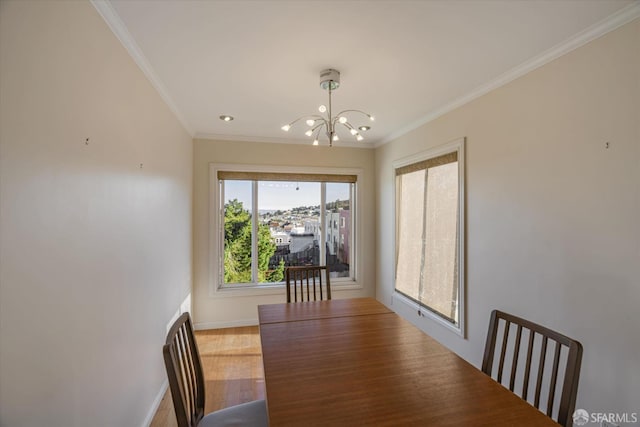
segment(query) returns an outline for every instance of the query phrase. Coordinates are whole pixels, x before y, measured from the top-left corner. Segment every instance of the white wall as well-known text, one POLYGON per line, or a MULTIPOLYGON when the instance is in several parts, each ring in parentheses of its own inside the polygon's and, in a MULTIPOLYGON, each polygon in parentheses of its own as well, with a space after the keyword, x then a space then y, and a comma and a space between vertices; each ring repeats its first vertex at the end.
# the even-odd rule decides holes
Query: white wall
POLYGON ((142 426, 166 378, 161 353, 166 325, 191 288, 191 213, 192 141, 89 2, 73 1, 2 1, 0 10, 0 425, 9 427, 30 426, 142 426))
POLYGON ((392 303, 394 245, 393 236, 393 161, 460 137, 467 137, 466 154, 467 224, 467 340, 461 338, 427 319, 420 319, 396 301, 393 308, 478 367, 481 361, 490 311, 497 308, 532 319, 580 340, 585 347, 577 406, 592 412, 640 412, 640 322, 638 314, 640 297, 640 20, 635 21, 566 55, 376 150, 377 220, 377 297, 386 304, 392 303))
POLYGON ((194 143, 194 319, 196 328, 215 328, 242 325, 257 324, 257 306, 262 304, 286 302, 286 291, 284 287, 267 295, 256 295, 249 292, 243 296, 227 296, 220 292, 215 295, 211 292, 211 284, 209 278, 209 193, 210 189, 209 174, 209 163, 219 163, 278 166, 356 168, 362 171, 361 179, 358 183, 359 201, 358 209, 362 220, 359 225, 362 245, 358 249, 359 258, 358 283, 362 286, 360 289, 340 290, 337 284, 332 281, 332 298, 375 296, 374 255, 375 238, 374 221, 374 151, 369 149, 281 144, 273 144, 250 142, 233 142, 196 139, 194 143))

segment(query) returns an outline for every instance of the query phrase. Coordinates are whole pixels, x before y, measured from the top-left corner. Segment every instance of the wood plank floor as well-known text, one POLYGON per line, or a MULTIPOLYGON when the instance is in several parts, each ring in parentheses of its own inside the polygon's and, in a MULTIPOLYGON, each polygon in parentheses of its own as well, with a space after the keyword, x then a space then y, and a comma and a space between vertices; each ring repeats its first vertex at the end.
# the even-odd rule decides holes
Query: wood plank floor
MULTIPOLYGON (((195 332, 196 338, 202 361, 205 380, 205 413, 252 400, 265 398, 264 378, 261 349, 258 326, 252 326, 200 331, 195 332)), ((177 427, 170 391, 167 391, 150 425, 152 427, 177 427)))

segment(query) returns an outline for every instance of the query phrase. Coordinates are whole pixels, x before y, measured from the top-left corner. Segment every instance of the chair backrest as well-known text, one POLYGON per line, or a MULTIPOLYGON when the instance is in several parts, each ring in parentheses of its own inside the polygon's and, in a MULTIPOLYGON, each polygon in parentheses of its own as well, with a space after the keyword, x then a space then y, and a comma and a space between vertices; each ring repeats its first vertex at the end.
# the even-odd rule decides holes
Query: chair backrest
POLYGON ((163 350, 164 360, 177 421, 179 427, 195 427, 204 415, 204 407, 205 401, 203 372, 197 344, 194 338, 192 323, 189 313, 183 313, 175 322, 169 330, 163 350))
POLYGON ((285 268, 285 276, 287 292, 287 303, 302 301, 331 300, 330 276, 328 266, 295 266, 285 268), (323 279, 323 271, 324 273, 324 282, 323 279))
POLYGON ((583 348, 579 342, 559 333, 532 322, 494 309, 491 316, 482 366, 482 371, 542 411, 565 427, 572 426, 572 417, 575 407, 583 348), (508 379, 508 383, 503 383, 503 373, 508 372, 508 379), (499 359, 495 360, 494 356, 498 351, 499 359), (558 388, 560 392, 559 397, 556 392, 558 388), (493 369, 497 367, 497 374, 493 369), (559 400, 559 406, 555 405, 559 400), (533 397, 529 394, 533 392, 533 397))

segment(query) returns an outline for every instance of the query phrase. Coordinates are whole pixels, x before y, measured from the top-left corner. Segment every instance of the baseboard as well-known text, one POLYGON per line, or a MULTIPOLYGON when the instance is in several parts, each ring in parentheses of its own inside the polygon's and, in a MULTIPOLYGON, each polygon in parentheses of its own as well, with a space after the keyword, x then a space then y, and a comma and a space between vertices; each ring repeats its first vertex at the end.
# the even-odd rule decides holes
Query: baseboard
POLYGON ((145 419, 141 425, 143 427, 149 427, 157 411, 166 392, 168 388, 168 381, 169 380, 165 379, 161 386, 160 390, 153 402, 149 411, 145 419))
POLYGON ((253 326, 258 325, 258 318, 254 319, 248 319, 232 321, 208 322, 194 323, 194 330, 218 329, 234 327, 253 326))

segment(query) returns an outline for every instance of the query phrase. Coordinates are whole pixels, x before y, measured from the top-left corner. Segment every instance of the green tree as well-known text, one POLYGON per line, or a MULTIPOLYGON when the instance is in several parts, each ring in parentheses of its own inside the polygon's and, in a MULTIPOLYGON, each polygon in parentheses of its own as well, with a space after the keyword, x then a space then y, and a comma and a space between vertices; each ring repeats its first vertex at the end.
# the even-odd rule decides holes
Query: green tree
MULTIPOLYGON (((251 272, 251 215, 236 198, 225 204, 224 227, 225 232, 224 241, 224 277, 225 283, 247 283, 252 281, 251 272)), ((276 244, 272 241, 268 225, 262 223, 258 228, 258 282, 277 282, 282 280, 284 276, 284 261, 274 270, 269 270, 269 261, 276 251, 276 244)))
POLYGON ((249 223, 244 225, 239 231, 235 239, 225 239, 224 262, 224 271, 225 283, 246 283, 251 282, 251 224, 249 220, 249 223))
POLYGON ((243 208, 243 203, 235 199, 234 199, 225 204, 224 220, 225 240, 225 246, 227 242, 233 242, 237 240, 244 231, 244 229, 248 224, 250 230, 251 216, 249 212, 243 208))
POLYGON ((270 231, 268 225, 264 224, 260 224, 258 230, 258 282, 278 282, 283 280, 284 276, 284 261, 281 260, 278 267, 274 270, 269 270, 269 261, 273 256, 278 246, 272 241, 270 231))

